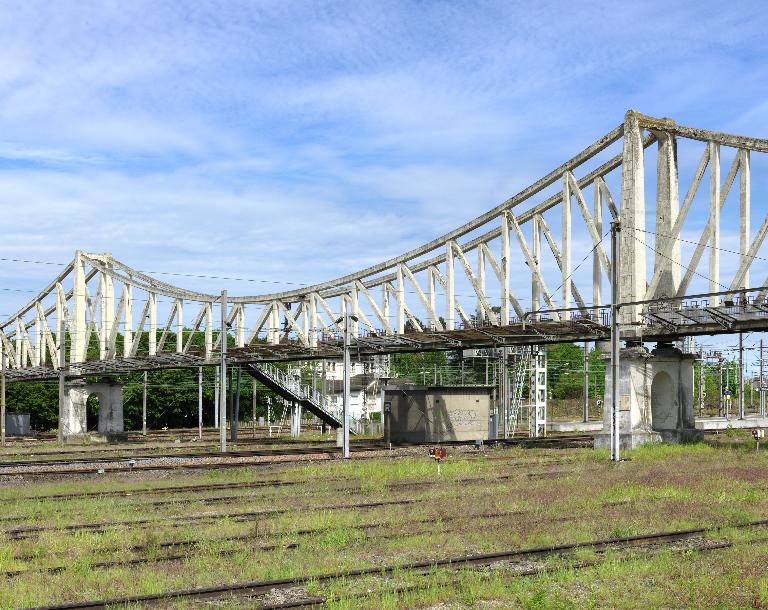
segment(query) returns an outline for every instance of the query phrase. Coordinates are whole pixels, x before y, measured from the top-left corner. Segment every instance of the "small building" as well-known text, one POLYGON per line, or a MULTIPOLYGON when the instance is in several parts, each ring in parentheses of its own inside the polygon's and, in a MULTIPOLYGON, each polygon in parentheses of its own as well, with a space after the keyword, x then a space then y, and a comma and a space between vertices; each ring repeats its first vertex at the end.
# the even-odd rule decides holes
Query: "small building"
POLYGON ((493 386, 422 386, 410 384, 396 384, 391 382, 385 387, 384 406, 385 431, 388 425, 390 441, 394 443, 401 442, 415 442, 434 443, 454 441, 488 440, 489 434, 490 416, 492 412, 493 386))
POLYGON ((5 423, 6 433, 9 436, 29 436, 31 432, 30 421, 30 413, 24 413, 6 412, 6 419, 5 423))

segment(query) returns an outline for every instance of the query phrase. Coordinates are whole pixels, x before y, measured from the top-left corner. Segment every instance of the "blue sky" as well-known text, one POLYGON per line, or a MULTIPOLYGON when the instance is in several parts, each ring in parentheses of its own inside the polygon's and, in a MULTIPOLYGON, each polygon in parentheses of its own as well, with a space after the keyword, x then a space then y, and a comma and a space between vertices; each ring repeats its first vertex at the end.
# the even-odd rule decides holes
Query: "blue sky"
MULTIPOLYGON (((265 281, 307 283, 334 277, 423 243, 501 202, 621 122, 628 107, 695 126, 768 137, 768 75, 765 4, 760 2, 293 2, 217 1, 45 2, 5 0, 0 11, 0 207, 4 221, 1 257, 66 262, 76 249, 107 251, 139 269, 245 277, 265 281)), ((50 266, 0 262, 0 283, 10 289, 38 289, 53 275, 50 266)), ((8 313, 26 299, 24 293, 0 293, 0 311, 8 313)), ((275 286, 232 284, 230 290, 240 293, 262 292, 275 286)), ((188 280, 189 287, 217 292, 222 282, 188 280)))

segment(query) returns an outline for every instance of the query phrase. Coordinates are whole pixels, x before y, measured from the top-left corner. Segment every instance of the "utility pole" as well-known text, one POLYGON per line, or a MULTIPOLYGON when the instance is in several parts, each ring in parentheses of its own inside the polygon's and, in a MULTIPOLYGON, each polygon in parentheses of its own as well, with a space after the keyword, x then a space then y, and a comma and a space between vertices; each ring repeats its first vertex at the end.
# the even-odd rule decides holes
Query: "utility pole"
POLYGON ((214 370, 214 427, 217 428, 219 427, 219 416, 220 380, 219 381, 220 373, 220 368, 217 366, 214 370))
MULTIPOLYGON (((57 439, 60 444, 64 439, 64 414, 65 392, 65 376, 64 369, 66 364, 65 341, 65 329, 64 316, 60 314, 58 327, 59 343, 59 389, 58 430, 57 439)), ((3 414, 3 430, 5 426, 5 414, 3 414)), ((3 351, 3 365, 5 365, 5 355, 3 351)), ((3 401, 6 393, 3 390, 3 401)), ((3 373, 3 382, 5 376, 3 373)))
POLYGON ((703 415, 704 404, 705 388, 704 356, 703 350, 700 352, 699 369, 699 375, 700 379, 699 388, 699 416, 703 415))
POLYGON ((588 363, 588 342, 584 341, 583 375, 583 422, 587 423, 589 419, 589 386, 588 363))
POLYGON ((142 432, 143 436, 147 436, 147 381, 148 375, 147 371, 144 371, 143 376, 143 382, 142 405, 142 432))
POLYGON ((743 333, 739 333, 739 375, 738 379, 739 389, 739 419, 743 421, 745 412, 744 409, 745 405, 744 398, 744 379, 743 356, 743 333))
POLYGON ((611 356, 610 360, 611 370, 611 395, 612 399, 611 430, 611 460, 618 462, 620 458, 620 434, 619 403, 620 346, 619 323, 619 255, 618 235, 621 230, 620 221, 612 221, 611 226, 611 269, 612 273, 611 292, 611 356))
POLYGON ((6 390, 5 367, 5 353, 4 348, 0 347, 0 445, 5 446, 6 442, 6 390))
POLYGON ((764 360, 763 345, 763 341, 761 338, 760 343, 760 373, 759 389, 760 403, 760 416, 765 418, 766 414, 765 394, 764 387, 764 375, 763 366, 764 360))
POLYGON ((234 412, 232 422, 232 442, 238 442, 239 423, 240 407, 241 385, 241 367, 237 366, 237 376, 235 393, 234 412))
POLYGON ((257 391, 256 380, 252 378, 252 423, 253 437, 256 438, 256 419, 257 397, 257 391))
POLYGON ((343 395, 342 422, 343 426, 342 437, 342 457, 347 460, 350 456, 349 435, 350 413, 349 415, 350 391, 350 344, 351 322, 353 319, 357 323, 357 317, 345 312, 343 319, 344 324, 343 345, 343 395))
POLYGON ((226 428, 226 411, 227 397, 226 380, 227 370, 226 366, 227 338, 228 334, 227 329, 227 291, 223 290, 220 297, 221 319, 221 325, 220 338, 221 342, 220 357, 220 382, 219 411, 219 431, 220 449, 221 453, 226 453, 227 449, 226 428))
POLYGON ((199 440, 202 440, 203 416, 203 368, 198 366, 198 436, 199 440))
POLYGON ((724 406, 723 381, 723 362, 722 353, 718 357, 719 379, 719 404, 718 413, 721 417, 725 415, 724 406))

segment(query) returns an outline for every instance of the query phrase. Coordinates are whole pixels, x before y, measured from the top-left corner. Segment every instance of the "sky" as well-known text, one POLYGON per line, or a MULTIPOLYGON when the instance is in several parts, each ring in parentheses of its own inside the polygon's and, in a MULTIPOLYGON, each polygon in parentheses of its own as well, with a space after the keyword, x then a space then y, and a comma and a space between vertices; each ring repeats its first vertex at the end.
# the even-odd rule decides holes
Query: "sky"
POLYGON ((139 1, 1 1, 0 6, 0 208, 4 220, 0 252, 0 313, 10 313, 53 278, 57 266, 16 262, 5 259, 66 263, 77 249, 110 253, 131 266, 143 270, 245 278, 249 283, 192 278, 178 284, 208 292, 261 293, 329 279, 385 259, 426 242, 499 204, 619 124, 628 108, 688 125, 756 136, 768 136, 768 68, 765 5, 761 2, 404 2, 139 1))

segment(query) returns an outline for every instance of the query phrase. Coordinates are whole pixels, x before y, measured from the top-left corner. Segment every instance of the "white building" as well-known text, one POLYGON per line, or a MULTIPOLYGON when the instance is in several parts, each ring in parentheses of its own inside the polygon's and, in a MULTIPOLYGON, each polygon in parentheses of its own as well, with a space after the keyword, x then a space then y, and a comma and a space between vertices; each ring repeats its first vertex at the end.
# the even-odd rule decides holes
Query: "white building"
MULTIPOLYGON (((350 393, 350 414, 353 419, 370 419, 371 413, 381 413, 382 407, 382 390, 388 367, 388 363, 385 358, 374 357, 370 362, 351 362, 350 393)), ((324 393, 334 407, 341 410, 343 401, 343 364, 341 360, 326 360, 321 363, 320 368, 318 386, 324 393)))

